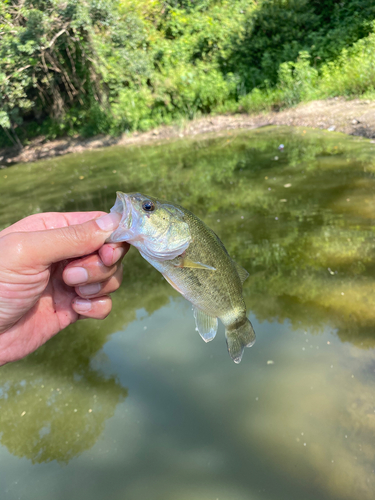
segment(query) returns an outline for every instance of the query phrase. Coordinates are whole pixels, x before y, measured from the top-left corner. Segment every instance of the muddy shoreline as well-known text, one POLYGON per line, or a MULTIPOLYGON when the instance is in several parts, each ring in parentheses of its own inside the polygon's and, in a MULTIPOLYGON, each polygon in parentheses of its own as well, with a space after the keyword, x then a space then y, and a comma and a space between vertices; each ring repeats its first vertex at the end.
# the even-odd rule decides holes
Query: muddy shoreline
POLYGON ((342 98, 330 99, 303 103, 295 107, 281 111, 250 115, 244 114, 207 116, 179 124, 158 127, 147 132, 136 132, 116 137, 102 135, 86 139, 78 137, 74 138, 64 138, 48 141, 41 137, 35 139, 21 151, 11 148, 0 149, 0 168, 6 168, 16 163, 30 162, 42 159, 106 147, 114 145, 125 145, 151 143, 158 140, 189 136, 193 136, 204 133, 235 129, 252 129, 270 125, 277 125, 300 126, 324 129, 375 139, 375 101, 355 100, 346 100, 342 98))

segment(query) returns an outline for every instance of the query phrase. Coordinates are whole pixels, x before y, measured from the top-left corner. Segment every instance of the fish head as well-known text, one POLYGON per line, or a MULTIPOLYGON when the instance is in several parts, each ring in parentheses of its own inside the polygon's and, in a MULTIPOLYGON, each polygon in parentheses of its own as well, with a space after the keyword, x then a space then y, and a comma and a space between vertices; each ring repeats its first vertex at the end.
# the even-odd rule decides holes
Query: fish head
POLYGON ((171 260, 180 255, 186 250, 190 243, 191 239, 189 227, 184 218, 184 212, 177 206, 140 193, 127 193, 117 192, 117 199, 110 212, 118 212, 122 217, 119 225, 106 242, 128 242, 134 246, 146 257, 160 261, 171 260))

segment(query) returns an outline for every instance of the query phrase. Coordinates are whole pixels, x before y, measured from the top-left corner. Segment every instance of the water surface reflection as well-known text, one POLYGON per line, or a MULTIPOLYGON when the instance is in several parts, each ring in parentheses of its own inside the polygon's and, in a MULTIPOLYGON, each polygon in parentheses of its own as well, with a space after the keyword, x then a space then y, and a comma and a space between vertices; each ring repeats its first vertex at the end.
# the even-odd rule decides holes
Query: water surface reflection
POLYGON ((242 131, 151 146, 106 149, 33 164, 14 166, 0 174, 0 228, 34 211, 108 209, 113 204, 116 190, 144 192, 179 202, 199 215, 219 234, 233 257, 251 273, 243 291, 259 339, 238 367, 231 363, 226 352, 223 328, 213 342, 205 346, 196 332, 190 307, 133 248, 126 258, 124 285, 114 298, 114 313, 101 324, 89 320, 74 325, 27 359, 1 368, 0 484, 6 498, 45 499, 58 498, 197 499, 214 498, 278 500, 290 498, 368 500, 374 497, 375 359, 375 297, 374 264, 375 146, 368 141, 320 131, 282 128, 268 128, 255 131, 242 131))

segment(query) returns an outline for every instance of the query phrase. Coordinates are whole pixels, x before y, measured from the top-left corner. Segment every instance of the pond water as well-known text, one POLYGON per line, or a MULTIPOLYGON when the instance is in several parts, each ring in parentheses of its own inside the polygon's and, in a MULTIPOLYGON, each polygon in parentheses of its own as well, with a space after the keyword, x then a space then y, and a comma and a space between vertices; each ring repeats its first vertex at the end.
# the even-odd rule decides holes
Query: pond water
POLYGON ((253 131, 239 131, 138 147, 115 147, 31 164, 19 165, 0 171, 0 229, 29 214, 44 211, 107 210, 114 204, 116 190, 137 191, 178 202, 195 213, 219 234, 232 257, 251 273, 244 286, 244 295, 258 342, 245 352, 241 365, 234 365, 227 353, 222 325, 214 341, 205 345, 196 331, 191 307, 133 248, 124 260, 125 272, 123 286, 114 296, 114 311, 104 322, 84 321, 70 327, 26 359, 0 368, 0 496, 2 500, 113 500, 317 500, 371 500, 375 495, 375 145, 367 140, 324 131, 270 127, 253 131))

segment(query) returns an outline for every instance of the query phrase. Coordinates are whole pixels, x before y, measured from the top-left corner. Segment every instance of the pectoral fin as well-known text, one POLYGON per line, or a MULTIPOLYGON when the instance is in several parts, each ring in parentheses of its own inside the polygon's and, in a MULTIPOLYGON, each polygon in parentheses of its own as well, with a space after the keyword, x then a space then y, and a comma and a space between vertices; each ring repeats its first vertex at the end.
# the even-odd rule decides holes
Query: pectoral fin
POLYGON ((196 322, 196 326, 200 335, 205 342, 209 342, 215 337, 217 330, 218 326, 218 322, 217 318, 208 315, 199 309, 193 306, 194 316, 196 322))
POLYGON ((197 261, 192 260, 187 257, 181 257, 181 258, 178 263, 175 264, 175 267, 188 268, 195 268, 208 270, 212 271, 216 271, 216 268, 213 267, 202 263, 197 261))

